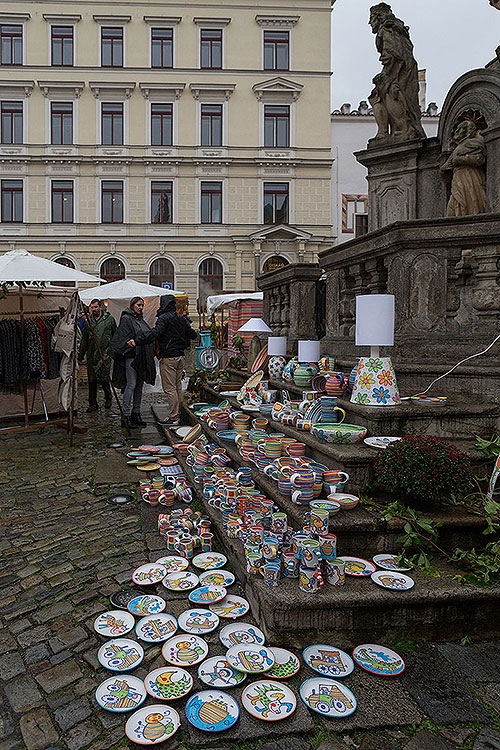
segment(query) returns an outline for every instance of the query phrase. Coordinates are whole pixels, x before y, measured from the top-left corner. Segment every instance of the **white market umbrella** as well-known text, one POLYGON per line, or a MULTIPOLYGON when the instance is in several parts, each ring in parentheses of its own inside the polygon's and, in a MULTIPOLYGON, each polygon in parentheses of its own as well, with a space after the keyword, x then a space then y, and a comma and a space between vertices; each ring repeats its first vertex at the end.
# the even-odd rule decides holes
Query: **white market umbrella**
POLYGON ((99 281, 97 277, 29 253, 27 250, 18 248, 8 252, 0 257, 0 283, 5 282, 15 283, 20 282, 28 283, 35 282, 58 282, 99 281))
POLYGON ((136 296, 143 298, 163 296, 164 295, 178 295, 183 293, 176 290, 164 288, 143 283, 130 278, 126 278, 117 281, 104 284, 86 289, 79 292, 81 300, 87 304, 93 299, 106 300, 129 300, 136 296))

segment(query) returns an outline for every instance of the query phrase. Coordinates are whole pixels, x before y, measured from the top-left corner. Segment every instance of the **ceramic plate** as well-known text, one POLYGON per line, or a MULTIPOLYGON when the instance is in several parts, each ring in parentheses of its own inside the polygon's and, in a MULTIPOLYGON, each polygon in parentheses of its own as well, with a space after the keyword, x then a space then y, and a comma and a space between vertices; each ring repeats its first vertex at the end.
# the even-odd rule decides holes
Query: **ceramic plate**
POLYGON ((215 552, 205 552, 195 556, 192 561, 195 566, 204 570, 222 568, 227 561, 227 557, 221 553, 215 552))
POLYGON ((115 592, 108 598, 112 606, 118 609, 127 610, 127 605, 132 599, 142 595, 141 589, 123 589, 115 592))
POLYGON ((255 388, 260 382, 264 376, 264 372, 262 370, 258 370, 254 372, 253 371, 251 376, 247 379, 240 389, 240 392, 255 388))
POLYGON ((270 647, 271 650, 275 657, 275 662, 271 669, 266 672, 266 675, 275 679, 285 679, 292 676, 298 672, 300 668, 300 661, 293 653, 284 648, 270 647))
POLYGON ((234 725, 238 719, 239 715, 238 703, 228 694, 224 692, 216 690, 206 690, 195 694, 187 701, 185 709, 187 719, 194 726, 202 731, 211 732, 217 732, 225 730, 234 725))
POLYGON ((140 445, 137 450, 139 450, 148 453, 154 454, 160 452, 160 446, 152 445, 140 445))
POLYGON ((162 612, 166 606, 165 600, 160 597, 153 595, 141 595, 143 596, 138 596, 129 601, 127 608, 130 613, 137 616, 142 617, 152 614, 156 614, 162 612))
POLYGON ((216 436, 220 439, 230 442, 234 443, 238 434, 239 433, 235 430, 223 430, 216 432, 216 436))
POLYGON ((200 635, 211 632, 216 629, 219 623, 219 617, 208 609, 190 609, 183 612, 179 615, 178 622, 179 627, 186 632, 200 635))
POLYGON ((117 713, 127 712, 138 708, 144 701, 147 695, 143 681, 136 677, 129 675, 120 675, 118 676, 110 677, 103 681, 96 690, 95 697, 98 704, 105 709, 117 713))
POLYGON ((254 412, 258 412, 260 411, 259 407, 250 405, 242 405, 242 407, 241 407, 243 411, 254 412))
POLYGON ((179 572, 184 570, 189 566, 189 561, 185 558, 178 556, 166 556, 158 559, 155 563, 155 565, 161 564, 167 569, 167 573, 179 572))
POLYGON ((262 367, 264 367, 266 362, 268 358, 268 344, 265 344, 261 350, 259 351, 252 364, 250 368, 252 373, 256 372, 262 367))
POLYGON ((364 440, 365 444, 372 448, 385 450, 391 443, 401 440, 401 437, 394 437, 378 436, 366 438, 364 440))
POLYGON ((94 630, 101 635, 114 638, 125 635, 133 629, 135 622, 134 617, 128 612, 117 610, 113 610, 100 614, 94 622, 94 630))
POLYGON ((167 662, 176 666, 186 667, 192 666, 204 660, 208 653, 209 648, 207 643, 203 639, 196 635, 182 633, 177 635, 165 642, 162 648, 162 655, 167 662))
POLYGON ((375 555, 372 559, 378 567, 388 570, 397 571, 406 571, 411 570, 413 566, 409 563, 405 566, 398 564, 398 556, 393 554, 385 553, 375 555))
POLYGON ((229 390, 227 391, 221 391, 220 394, 222 396, 230 397, 234 397, 238 395, 239 391, 240 390, 229 390))
POLYGON ((223 627, 219 634, 219 638, 222 644, 228 648, 238 644, 249 644, 247 643, 262 645, 266 642, 264 634, 257 626, 246 623, 234 623, 223 627))
POLYGON ((173 430, 177 435, 183 439, 184 439, 185 435, 189 433, 191 431, 192 427, 188 426, 183 426, 179 427, 173 428, 173 430))
POLYGON ((148 563, 141 566, 134 571, 132 575, 132 581, 138 585, 144 586, 145 585, 150 585, 158 583, 167 575, 168 571, 165 565, 154 563, 148 563))
POLYGON ((315 644, 304 649, 303 654, 303 659, 312 669, 321 674, 330 677, 345 677, 353 671, 354 665, 352 658, 345 652, 335 647, 323 644, 315 644))
POLYGON ((334 501, 328 500, 314 500, 309 503, 310 508, 324 510, 328 510, 331 516, 336 513, 341 509, 340 503, 334 501))
POLYGON ((210 571, 206 571, 199 576, 200 584, 205 585, 219 586, 228 587, 235 582, 235 577, 233 573, 227 570, 221 569, 210 571))
POLYGON ((176 710, 168 706, 158 704, 154 704, 141 709, 133 714, 126 723, 125 728, 126 737, 138 745, 152 745, 163 742, 171 737, 176 732, 180 725, 180 717, 176 710))
POLYGON ((244 598, 232 595, 228 595, 220 602, 210 605, 210 610, 220 617, 231 619, 235 619, 240 617, 247 613, 250 607, 248 601, 244 598))
POLYGON ((144 681, 146 691, 154 698, 162 700, 173 700, 181 698, 188 694, 192 688, 193 684, 193 678, 186 670, 175 667, 164 666, 154 670, 147 675, 144 681))
POLYGON ((302 683, 300 687, 300 694, 301 698, 306 705, 314 711, 326 717, 342 718, 351 714, 356 710, 357 702, 353 693, 346 687, 342 684, 334 680, 326 678, 311 678, 302 683))
POLYGON ((123 638, 120 638, 109 641, 100 648, 98 652, 98 661, 106 668, 112 671, 127 671, 133 669, 142 662, 144 655, 144 651, 141 645, 135 641, 123 638))
POLYGON ((189 431, 182 436, 184 442, 189 443, 193 442, 202 432, 202 427, 199 423, 189 429, 189 431))
POLYGON ((403 573, 383 570, 384 571, 377 571, 371 574, 371 579, 378 585, 386 589, 402 591, 411 589, 415 583, 413 579, 403 573))
POLYGON ((246 679, 246 675, 231 666, 224 656, 216 656, 208 658, 198 666, 198 675, 200 680, 211 687, 222 688, 227 689, 239 685, 246 679))
POLYGON ((168 573, 167 576, 163 579, 162 584, 165 588, 175 591, 186 591, 195 588, 199 583, 199 579, 196 574, 186 571, 168 573))
POLYGON ((136 626, 135 630, 137 637, 144 641, 154 643, 164 641, 174 635, 177 630, 177 620, 172 615, 165 613, 158 613, 160 614, 150 615, 141 619, 136 626))
POLYGON ((376 566, 371 562, 362 558, 347 556, 337 558, 345 563, 345 574, 353 576, 369 576, 376 570, 376 566))
POLYGON ((386 676, 396 676, 402 673, 406 667, 403 659, 396 652, 385 646, 374 644, 363 644, 356 647, 353 651, 353 659, 362 668, 371 673, 386 676))
POLYGON ((136 468, 141 471, 154 471, 160 468, 160 465, 156 462, 154 463, 146 463, 141 465, 137 465, 136 468))
POLYGON ((223 587, 206 585, 208 586, 203 586, 190 592, 188 596, 189 601, 195 604, 199 604, 208 606, 209 604, 218 602, 225 598, 227 594, 227 590, 223 587))
POLYGON ((265 646, 257 644, 238 644, 228 649, 226 656, 227 661, 236 669, 243 672, 254 674, 267 671, 274 665, 275 657, 272 651, 265 646))
POLYGON ((178 462, 176 458, 172 457, 168 457, 166 458, 160 458, 159 457, 158 462, 160 466, 173 466, 178 464, 178 462))
POLYGON ((434 397, 426 396, 417 396, 419 395, 410 397, 413 403, 422 405, 437 406, 442 406, 446 405, 447 397, 441 396, 434 397))
POLYGON ((263 679, 250 684, 244 689, 241 696, 243 706, 249 714, 257 718, 267 721, 276 721, 284 719, 292 715, 296 708, 296 699, 295 695, 289 687, 282 683, 275 682, 271 680, 263 679))

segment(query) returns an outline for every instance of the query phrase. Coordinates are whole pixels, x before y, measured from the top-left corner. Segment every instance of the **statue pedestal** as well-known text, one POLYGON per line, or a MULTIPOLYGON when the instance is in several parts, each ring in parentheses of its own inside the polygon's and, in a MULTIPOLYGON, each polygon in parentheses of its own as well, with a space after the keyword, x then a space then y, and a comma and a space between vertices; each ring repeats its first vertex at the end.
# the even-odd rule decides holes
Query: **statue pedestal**
POLYGON ((369 209, 368 230, 373 231, 395 222, 412 220, 418 218, 432 218, 444 215, 446 200, 444 185, 439 178, 437 166, 441 151, 439 142, 437 138, 418 139, 410 141, 398 141, 389 139, 376 142, 373 138, 368 149, 355 153, 357 160, 368 169, 368 198, 369 209))

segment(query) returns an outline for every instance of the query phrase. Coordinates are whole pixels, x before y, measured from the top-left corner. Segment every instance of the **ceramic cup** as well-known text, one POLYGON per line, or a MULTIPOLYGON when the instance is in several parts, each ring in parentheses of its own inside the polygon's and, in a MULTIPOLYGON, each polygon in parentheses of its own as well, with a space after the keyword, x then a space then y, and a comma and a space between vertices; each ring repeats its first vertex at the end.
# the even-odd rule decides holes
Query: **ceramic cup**
POLYGON ((290 550, 282 553, 283 571, 283 576, 291 578, 298 578, 299 560, 295 557, 294 552, 290 550))
POLYGON ((337 539, 336 535, 331 533, 327 533, 327 534, 319 538, 320 550, 320 555, 322 559, 328 562, 332 561, 336 559, 336 547, 337 539))
POLYGON ((320 589, 324 585, 324 581, 320 571, 319 567, 313 568, 309 568, 301 566, 299 572, 299 589, 307 593, 314 593, 320 589))
POLYGON ((253 552, 249 552, 246 556, 246 565, 247 573, 251 575, 255 575, 259 574, 262 563, 262 558, 260 554, 253 552))
POLYGON ((328 584, 335 586, 340 586, 344 585, 345 581, 345 564, 342 560, 334 559, 326 561, 326 575, 328 584))
POLYGON ((201 544, 201 548, 202 552, 212 551, 213 534, 207 532, 200 534, 201 544))
POLYGON ((319 566, 321 560, 320 543, 314 539, 307 539, 302 542, 301 555, 301 567, 316 568, 319 566))
POLYGON ((286 513, 280 512, 276 512, 272 514, 271 525, 271 531, 278 534, 284 534, 287 530, 287 517, 286 513))
POLYGON ((271 587, 277 586, 279 584, 280 574, 280 565, 279 560, 275 562, 268 562, 261 566, 260 571, 263 577, 264 584, 271 587))
POLYGON ((189 559, 193 558, 194 550, 194 543, 191 537, 188 538, 182 537, 176 544, 174 548, 177 553, 182 557, 189 559))
POLYGON ((302 546, 305 540, 311 539, 310 534, 303 532, 296 532, 292 534, 292 551, 296 558, 300 560, 302 556, 302 546))
POLYGON ((269 536, 264 536, 262 543, 262 555, 266 561, 270 561, 275 560, 278 554, 278 545, 275 539, 269 536))
POLYGON ((175 550, 177 544, 179 540, 179 535, 176 529, 170 529, 167 531, 166 542, 167 549, 172 551, 175 550))
POLYGON ((341 492, 346 482, 349 480, 349 476, 347 473, 340 470, 328 470, 323 473, 323 481, 325 490, 330 494, 337 491, 335 488, 339 487, 341 492))
POLYGON ((262 543, 264 534, 264 526, 261 524, 253 524, 247 527, 247 540, 249 543, 260 544, 262 543))
POLYGON ((312 509, 310 515, 310 524, 312 528, 313 533, 321 537, 328 534, 329 524, 329 514, 327 510, 316 509, 312 509))

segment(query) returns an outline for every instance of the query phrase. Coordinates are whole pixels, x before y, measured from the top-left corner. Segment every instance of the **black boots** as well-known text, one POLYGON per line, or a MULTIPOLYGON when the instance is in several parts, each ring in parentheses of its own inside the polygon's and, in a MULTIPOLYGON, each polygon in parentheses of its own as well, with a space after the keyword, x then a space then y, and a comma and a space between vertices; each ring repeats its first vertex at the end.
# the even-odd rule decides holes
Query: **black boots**
POLYGON ((132 413, 129 420, 131 426, 138 426, 140 427, 147 426, 147 424, 141 417, 140 413, 138 412, 132 412, 132 413))

